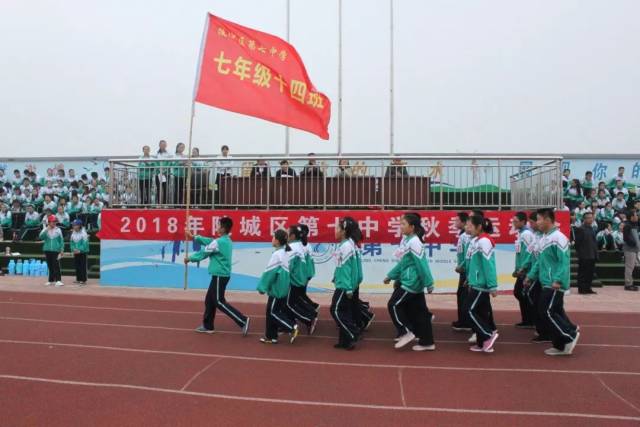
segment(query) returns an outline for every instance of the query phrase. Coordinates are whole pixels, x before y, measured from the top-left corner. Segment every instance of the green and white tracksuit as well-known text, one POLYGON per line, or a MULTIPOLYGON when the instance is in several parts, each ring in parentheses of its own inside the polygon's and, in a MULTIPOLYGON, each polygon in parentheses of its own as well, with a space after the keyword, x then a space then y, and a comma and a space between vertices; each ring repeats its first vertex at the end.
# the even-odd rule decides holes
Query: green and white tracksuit
POLYGON ((273 252, 268 265, 261 277, 257 287, 258 292, 269 295, 266 307, 266 318, 265 337, 271 340, 277 340, 278 334, 278 327, 281 326, 290 332, 293 328, 295 324, 288 311, 286 304, 286 298, 288 294, 290 283, 289 260, 289 256, 284 248, 279 248, 273 252))

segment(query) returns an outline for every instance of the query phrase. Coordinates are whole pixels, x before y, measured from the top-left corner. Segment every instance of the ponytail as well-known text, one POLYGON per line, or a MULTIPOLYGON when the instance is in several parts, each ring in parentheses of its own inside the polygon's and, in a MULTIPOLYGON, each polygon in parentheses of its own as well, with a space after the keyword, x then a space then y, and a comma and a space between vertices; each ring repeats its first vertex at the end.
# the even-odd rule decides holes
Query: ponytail
POLYGON ((345 217, 340 220, 339 226, 345 233, 345 237, 352 240, 358 247, 363 237, 357 221, 351 217, 345 217))
POLYGON ((298 225, 301 231, 301 234, 300 239, 303 246, 307 246, 308 244, 309 227, 305 224, 300 224, 298 225))
POLYGON ((488 234, 493 234, 493 226, 491 220, 488 218, 484 218, 483 220, 482 227, 483 231, 488 234))
POLYGON ((414 232, 422 242, 423 236, 424 238, 425 232, 424 228, 422 225, 421 218, 418 213, 405 213, 404 218, 408 224, 414 227, 414 232))
POLYGON ((288 242, 288 237, 287 232, 281 229, 277 229, 274 234, 274 237, 283 248, 284 246, 285 252, 291 251, 291 249, 287 242, 288 242))
POLYGON ((288 230, 289 235, 294 237, 294 240, 298 240, 302 241, 303 237, 303 235, 302 228, 300 224, 295 224, 291 226, 290 226, 288 230))

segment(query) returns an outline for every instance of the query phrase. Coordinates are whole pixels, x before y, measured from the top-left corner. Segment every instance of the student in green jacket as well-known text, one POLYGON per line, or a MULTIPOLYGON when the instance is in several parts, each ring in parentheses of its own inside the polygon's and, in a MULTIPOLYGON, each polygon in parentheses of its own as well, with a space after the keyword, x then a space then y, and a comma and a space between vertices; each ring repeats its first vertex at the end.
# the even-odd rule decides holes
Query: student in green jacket
POLYGON ((545 350, 545 354, 550 356, 571 355, 578 341, 580 334, 577 327, 573 324, 565 313, 563 303, 564 293, 569 290, 570 280, 570 243, 568 239, 555 225, 555 215, 552 209, 544 208, 537 211, 537 220, 538 226, 543 235, 539 242, 539 258, 527 276, 529 282, 538 280, 542 286, 539 308, 539 314, 547 324, 554 347, 545 350))
POLYGON ((82 220, 77 219, 73 221, 72 226, 73 230, 69 238, 70 244, 70 249, 73 254, 76 274, 76 278, 75 283, 81 286, 85 285, 87 280, 87 255, 89 252, 89 242, 88 235, 83 225, 82 220))
POLYGON ((205 299, 205 310, 202 325, 194 330, 200 333, 214 333, 214 322, 217 307, 234 321, 242 330, 243 336, 248 335, 250 319, 226 301, 225 296, 225 291, 231 275, 232 255, 232 242, 229 236, 233 223, 227 216, 220 219, 216 234, 220 236, 217 239, 194 235, 186 228, 185 233, 187 239, 192 239, 204 247, 184 260, 185 264, 192 262, 198 262, 208 258, 209 262, 208 272, 211 276, 211 281, 205 299))
POLYGON ((287 306, 297 320, 303 323, 307 326, 309 335, 313 334, 316 328, 318 319, 314 307, 307 303, 303 297, 304 292, 304 288, 308 281, 309 270, 306 264, 305 250, 302 242, 303 236, 302 226, 299 224, 294 224, 288 228, 288 238, 291 249, 290 256, 290 276, 291 284, 287 298, 287 306))
POLYGON ((45 284, 45 286, 49 286, 55 283, 56 288, 63 286, 61 279, 60 265, 59 261, 62 257, 64 248, 64 243, 61 230, 56 226, 57 219, 54 215, 50 215, 47 219, 47 224, 38 237, 44 242, 43 249, 45 255, 49 273, 48 280, 45 284))
POLYGON ((371 311, 369 302, 361 300, 359 291, 360 285, 363 281, 362 252, 360 245, 362 238, 362 234, 358 227, 358 231, 351 239, 354 245, 356 253, 356 261, 357 273, 356 288, 353 293, 354 315, 354 320, 359 330, 359 335, 363 334, 370 326, 375 318, 375 314, 371 311))
POLYGON ((406 213, 400 221, 400 230, 403 235, 403 239, 395 253, 398 262, 383 281, 388 285, 392 280, 397 281, 398 285, 391 296, 388 306, 392 320, 396 326, 402 333, 397 339, 395 348, 399 349, 410 343, 417 337, 419 338, 418 344, 411 347, 415 351, 430 351, 435 350, 432 327, 432 315, 427 306, 424 292, 425 287, 430 294, 434 285, 422 239, 425 232, 422 226, 420 216, 416 213, 406 213))
POLYGON ((20 231, 20 240, 24 240, 27 235, 30 231, 33 231, 33 236, 35 236, 42 225, 40 214, 35 211, 33 204, 27 204, 26 207, 25 221, 20 231))
POLYGON ((336 266, 333 278, 335 289, 330 310, 332 316, 339 330, 339 339, 334 348, 349 350, 353 350, 358 339, 359 329, 354 320, 354 311, 353 294, 358 285, 359 274, 356 247, 352 239, 359 240, 359 225, 351 216, 341 219, 335 230, 335 237, 340 243, 335 255, 336 266))
MULTIPOLYGON (((531 341, 535 343, 544 343, 551 342, 550 335, 546 323, 538 314, 539 310, 540 299, 542 288, 539 281, 528 281, 525 276, 524 284, 528 302, 530 306, 530 311, 537 334, 531 341)), ((529 227, 533 234, 533 240, 529 248, 530 255, 523 268, 528 272, 531 271, 537 261, 539 253, 539 243, 543 234, 539 230, 537 222, 537 212, 532 212, 529 216, 529 227)))
POLYGON ((259 339, 261 342, 267 344, 276 344, 278 341, 278 329, 282 328, 290 334, 290 343, 294 342, 299 332, 298 327, 295 322, 286 306, 286 299, 290 285, 289 262, 289 258, 288 254, 291 250, 287 243, 287 232, 283 230, 279 229, 274 234, 272 241, 275 250, 272 255, 265 271, 262 275, 258 284, 257 289, 260 294, 267 294, 265 336, 259 339))
POLYGON ((466 230, 472 237, 466 254, 467 276, 467 281, 470 293, 465 301, 465 311, 476 337, 476 345, 470 347, 470 351, 490 353, 494 351, 493 346, 498 336, 496 327, 493 318, 490 296, 497 297, 497 279, 494 248, 495 244, 489 235, 493 232, 491 221, 478 215, 472 215, 467 223, 466 230))
POLYGON ((452 322, 452 329, 456 331, 471 331, 471 327, 467 322, 464 310, 464 302, 468 293, 468 288, 466 285, 465 259, 468 246, 471 239, 465 230, 469 215, 467 212, 459 212, 455 218, 455 227, 459 231, 456 249, 456 263, 455 272, 459 274, 458 286, 456 295, 457 309, 458 316, 456 321, 452 322))
POLYGON ((512 275, 516 280, 513 291, 514 297, 518 300, 521 317, 521 321, 515 325, 516 328, 529 329, 533 329, 533 318, 524 285, 524 281, 526 277, 527 267, 529 265, 531 256, 530 247, 534 239, 534 235, 528 227, 528 215, 524 212, 517 212, 512 219, 512 224, 517 233, 515 244, 515 267, 512 275))
POLYGON ((304 291, 301 298, 317 312, 319 311, 319 304, 310 299, 307 292, 309 282, 316 275, 315 266, 308 241, 309 231, 309 227, 305 224, 299 224, 302 232, 301 238, 301 242, 303 246, 305 257, 305 263, 307 274, 308 279, 304 287, 304 291))

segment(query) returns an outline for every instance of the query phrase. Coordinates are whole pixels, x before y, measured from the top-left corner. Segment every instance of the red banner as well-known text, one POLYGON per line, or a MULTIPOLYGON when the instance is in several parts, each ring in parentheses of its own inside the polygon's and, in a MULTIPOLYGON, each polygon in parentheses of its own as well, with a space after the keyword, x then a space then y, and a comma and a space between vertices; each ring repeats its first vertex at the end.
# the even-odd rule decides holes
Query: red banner
MULTIPOLYGON (((209 210, 195 210, 190 212, 189 228, 195 233, 207 236, 213 236, 216 222, 222 217, 230 217, 234 223, 231 236, 234 241, 245 242, 269 242, 274 231, 298 223, 305 223, 310 229, 310 242, 335 242, 335 227, 341 217, 350 216, 358 221, 366 241, 380 243, 397 243, 401 236, 399 225, 401 216, 405 211, 377 211, 355 210, 350 211, 316 210, 273 210, 269 211, 209 210)), ((186 210, 148 210, 122 209, 122 210, 102 210, 100 239, 136 240, 184 240, 186 210)), ((456 211, 418 211, 422 217, 422 222, 426 232, 426 241, 436 243, 456 243, 458 231, 454 225, 456 211)), ((491 219, 495 231, 492 235, 497 243, 513 243, 516 237, 511 222, 515 211, 487 211, 486 216, 491 219)), ((568 235, 569 229, 569 212, 558 212, 556 216, 563 232, 568 235)))
POLYGON ((311 82, 301 58, 293 46, 278 37, 242 26, 209 14, 201 56, 195 98, 197 102, 260 118, 310 132, 324 139, 329 139, 328 128, 331 105, 329 99, 323 94, 317 91, 311 82))

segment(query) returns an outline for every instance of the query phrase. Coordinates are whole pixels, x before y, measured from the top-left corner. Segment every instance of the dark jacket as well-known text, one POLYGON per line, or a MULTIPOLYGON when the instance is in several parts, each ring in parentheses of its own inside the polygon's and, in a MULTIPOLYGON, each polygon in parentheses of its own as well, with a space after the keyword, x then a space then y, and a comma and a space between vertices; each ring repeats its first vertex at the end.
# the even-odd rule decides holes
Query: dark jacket
POLYGON ((270 175, 270 167, 268 166, 261 166, 256 164, 252 167, 250 176, 253 177, 269 177, 270 175))
POLYGON ((578 259, 591 260, 598 259, 598 249, 596 237, 596 234, 592 227, 585 224, 575 229, 575 248, 578 259))
POLYGON ((624 223, 623 234, 623 240, 624 242, 623 251, 628 252, 640 252, 640 240, 638 236, 638 223, 633 223, 628 221, 624 223))

